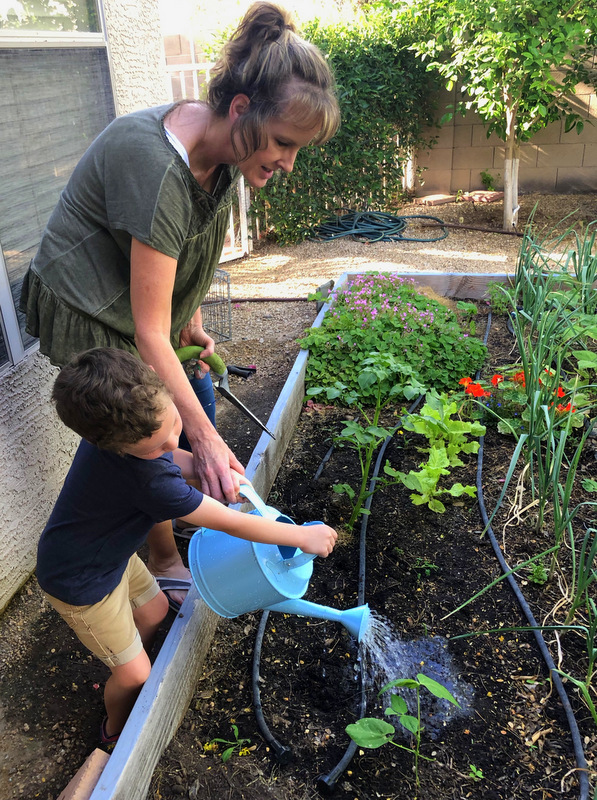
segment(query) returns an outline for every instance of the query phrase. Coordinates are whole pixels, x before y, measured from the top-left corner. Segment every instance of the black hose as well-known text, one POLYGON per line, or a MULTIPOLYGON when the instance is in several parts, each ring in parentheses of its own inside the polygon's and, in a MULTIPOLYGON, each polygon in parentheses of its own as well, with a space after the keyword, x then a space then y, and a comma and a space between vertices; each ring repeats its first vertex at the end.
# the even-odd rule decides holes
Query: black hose
POLYGON ((349 236, 370 242, 384 241, 433 242, 440 241, 448 236, 448 232, 441 220, 435 217, 423 215, 395 216, 385 212, 377 212, 348 210, 346 214, 334 218, 313 228, 311 238, 321 241, 330 241, 349 236), (435 236, 431 234, 427 238, 411 237, 404 234, 409 220, 432 220, 442 228, 442 233, 435 236))
POLYGON ((273 735, 268 727, 263 714, 259 684, 259 679, 260 659, 263 639, 269 615, 269 610, 264 610, 262 614, 254 648, 253 659, 252 678, 253 698, 254 708, 258 726, 264 739, 272 748, 279 763, 284 764, 289 763, 292 758, 292 752, 290 748, 280 743, 273 735))

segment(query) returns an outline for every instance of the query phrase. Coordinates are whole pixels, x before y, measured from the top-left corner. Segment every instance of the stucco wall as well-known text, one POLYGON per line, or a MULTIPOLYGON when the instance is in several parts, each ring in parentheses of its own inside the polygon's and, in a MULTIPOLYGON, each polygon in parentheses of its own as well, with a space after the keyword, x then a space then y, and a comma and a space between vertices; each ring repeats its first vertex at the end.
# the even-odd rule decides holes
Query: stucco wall
POLYGON ((119 115, 143 108, 168 102, 170 98, 157 0, 104 0, 104 10, 116 110, 119 115))
MULTIPOLYGON (((571 103, 586 122, 580 135, 573 131, 566 134, 563 121, 551 124, 541 131, 529 142, 520 147, 519 188, 521 192, 541 191, 552 193, 584 192, 597 190, 597 98, 594 88, 585 84, 578 84, 571 103)), ((417 166, 423 168, 416 185, 416 195, 464 192, 482 189, 481 170, 493 174, 497 190, 503 188, 503 172, 504 144, 494 133, 487 139, 485 127, 477 114, 471 111, 464 117, 458 115, 439 130, 430 130, 428 134, 438 136, 438 142, 430 151, 417 153, 417 166)), ((439 101, 439 108, 444 109, 454 103, 457 89, 443 92, 439 101)))
MULTIPOLYGON (((35 352, 0 379, 0 532, 0 613, 34 570, 37 541, 59 491, 75 451, 78 439, 58 420, 50 401, 51 388, 56 371, 43 356, 35 352)), ((117 113, 122 114, 141 108, 169 101, 157 0, 105 0, 105 12, 113 85, 117 113)))
POLYGON ((40 533, 48 517, 73 455, 78 438, 61 424, 50 403, 51 386, 57 369, 51 367, 47 359, 36 353, 0 379, 0 499, 2 522, 0 529, 0 611, 4 608, 14 593, 30 575, 35 565, 35 550, 40 533))

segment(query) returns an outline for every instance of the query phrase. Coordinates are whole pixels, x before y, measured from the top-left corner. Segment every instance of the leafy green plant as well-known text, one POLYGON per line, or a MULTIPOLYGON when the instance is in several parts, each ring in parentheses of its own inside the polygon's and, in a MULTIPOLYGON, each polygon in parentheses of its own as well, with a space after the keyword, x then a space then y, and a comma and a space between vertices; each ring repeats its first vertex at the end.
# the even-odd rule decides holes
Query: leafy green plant
POLYGON ((528 577, 529 581, 538 585, 544 585, 548 580, 548 574, 544 560, 534 562, 531 566, 528 577))
POLYGON ((496 314, 508 314, 512 308, 512 295, 509 287, 504 284, 497 282, 492 282, 487 286, 486 293, 491 309, 496 314))
POLYGON ((406 678, 393 680, 384 685, 377 695, 379 696, 395 688, 411 689, 415 691, 416 701, 416 716, 410 714, 406 700, 400 695, 392 693, 390 697, 390 706, 383 711, 386 716, 395 716, 399 724, 414 737, 414 746, 409 748, 394 741, 395 727, 384 720, 370 717, 362 718, 346 727, 347 734, 360 746, 371 749, 376 749, 387 743, 413 753, 415 760, 414 768, 417 787, 419 783, 419 758, 433 760, 420 754, 421 737, 424 727, 421 722, 421 703, 420 696, 421 690, 425 689, 436 697, 446 700, 456 706, 461 707, 453 695, 440 683, 422 673, 418 673, 415 680, 406 678))
POLYGON ((478 782, 482 781, 484 779, 484 775, 482 770, 473 764, 469 764, 469 776, 473 781, 478 782))
POLYGON ((478 422, 470 422, 451 418, 458 412, 458 403, 434 392, 427 392, 426 402, 420 413, 406 415, 402 421, 403 428, 426 437, 429 444, 428 448, 422 448, 428 455, 428 461, 421 464, 418 471, 412 470, 407 474, 395 469, 387 462, 384 468, 384 473, 391 478, 399 481, 414 492, 409 496, 415 505, 427 505, 433 512, 442 513, 446 510, 439 497, 446 494, 456 498, 463 495, 476 496, 476 487, 456 483, 448 488, 438 486, 442 476, 449 475, 451 469, 464 463, 460 457, 460 453, 477 453, 479 448, 479 441, 469 441, 468 436, 479 437, 485 433, 485 428, 478 422))
POLYGON ((590 378, 594 378, 597 373, 597 352, 586 350, 575 350, 570 355, 576 360, 576 368, 581 379, 588 381, 590 378))
POLYGON ((361 479, 357 491, 348 484, 335 484, 334 492, 347 494, 353 506, 351 515, 347 525, 348 530, 352 530, 360 514, 369 512, 364 508, 365 502, 379 486, 378 484, 372 489, 367 488, 372 459, 375 451, 386 438, 394 435, 396 428, 390 429, 379 426, 380 416, 384 406, 397 397, 405 397, 411 399, 419 395, 423 389, 416 381, 406 382, 413 371, 409 366, 402 363, 390 353, 373 353, 363 360, 357 378, 361 391, 368 390, 368 398, 373 391, 374 401, 372 413, 368 413, 366 407, 359 402, 360 395, 353 391, 337 380, 332 387, 311 387, 307 393, 310 397, 324 393, 328 400, 340 399, 347 405, 354 405, 360 409, 362 422, 357 420, 347 420, 342 431, 336 439, 339 446, 348 446, 357 452, 361 471, 361 479), (384 387, 390 383, 390 389, 385 392, 384 387))
POLYGON ((229 740, 221 738, 212 738, 204 747, 204 749, 216 750, 219 744, 229 745, 221 754, 221 758, 222 762, 226 763, 237 749, 240 755, 247 751, 251 741, 249 738, 243 738, 239 737, 239 732, 238 727, 234 724, 231 725, 234 736, 234 740, 229 740))
POLYGON ((489 171, 483 170, 480 174, 482 184, 485 190, 490 191, 495 191, 495 178, 489 171))
MULTIPOLYGON (((309 329, 299 344, 310 351, 306 376, 306 387, 332 386, 337 380, 359 394, 360 403, 374 402, 377 389, 359 386, 358 377, 362 361, 373 352, 390 352, 411 371, 406 376, 411 383, 415 380, 425 386, 433 386, 440 391, 451 387, 466 365, 473 371, 482 364, 486 355, 486 348, 481 341, 463 332, 453 311, 417 291, 412 280, 384 274, 363 273, 331 294, 329 307, 320 327, 309 329)), ((387 397, 394 382, 382 383, 382 401, 387 397)))

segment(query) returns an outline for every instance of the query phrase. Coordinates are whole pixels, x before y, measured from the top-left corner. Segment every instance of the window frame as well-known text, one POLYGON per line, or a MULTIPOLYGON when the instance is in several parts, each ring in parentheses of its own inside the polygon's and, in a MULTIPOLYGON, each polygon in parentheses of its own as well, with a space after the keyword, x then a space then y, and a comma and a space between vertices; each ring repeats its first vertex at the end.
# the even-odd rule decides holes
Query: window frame
MULTIPOLYGON (((37 48, 70 47, 79 49, 87 47, 106 48, 109 73, 112 77, 112 66, 110 50, 108 46, 103 1, 97 0, 100 32, 25 31, 17 29, 0 29, 0 48, 24 48, 33 49, 37 48)), ((3 336, 8 356, 8 362, 0 365, 0 377, 9 372, 27 357, 39 350, 39 344, 37 340, 26 348, 23 344, 20 328, 2 248, 0 246, 0 332, 3 336)), ((111 78, 112 91, 114 95, 113 81, 111 78)))

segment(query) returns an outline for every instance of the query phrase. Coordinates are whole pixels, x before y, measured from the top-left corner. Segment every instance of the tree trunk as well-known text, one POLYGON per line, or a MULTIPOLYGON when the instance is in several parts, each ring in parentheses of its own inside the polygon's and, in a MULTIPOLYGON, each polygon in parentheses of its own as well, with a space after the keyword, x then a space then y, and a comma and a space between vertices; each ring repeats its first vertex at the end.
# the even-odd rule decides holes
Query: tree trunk
POLYGON ((403 163, 403 171, 402 186, 403 190, 409 197, 413 197, 415 195, 416 185, 416 151, 412 146, 408 151, 407 157, 403 163))
POLYGON ((515 124, 515 113, 509 108, 507 114, 506 143, 504 162, 504 195, 503 218, 503 229, 509 231, 516 227, 519 206, 518 199, 518 177, 519 159, 518 155, 519 147, 516 139, 515 124))

